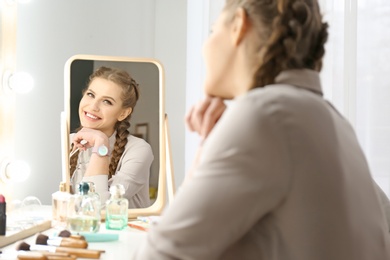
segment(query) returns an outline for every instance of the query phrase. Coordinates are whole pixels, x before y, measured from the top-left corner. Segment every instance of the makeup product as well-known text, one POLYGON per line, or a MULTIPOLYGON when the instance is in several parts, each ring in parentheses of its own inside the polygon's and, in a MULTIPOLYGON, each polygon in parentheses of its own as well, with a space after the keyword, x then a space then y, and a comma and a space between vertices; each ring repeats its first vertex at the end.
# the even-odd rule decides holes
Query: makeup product
POLYGON ((85 238, 87 242, 102 242, 117 241, 119 238, 119 234, 109 233, 79 233, 85 238))
POLYGON ((72 232, 98 232, 100 227, 100 216, 101 204, 100 199, 93 195, 94 194, 89 194, 89 184, 85 182, 81 182, 79 185, 78 193, 71 196, 69 201, 68 208, 68 216, 67 221, 69 230, 72 232))
POLYGON ((58 235, 58 237, 67 237, 71 238, 76 239, 86 240, 84 236, 80 235, 76 235, 71 233, 70 231, 66 230, 62 230, 58 235))
MULTIPOLYGON (((71 158, 78 150, 79 152, 79 148, 76 148, 75 150, 71 152, 69 156, 71 158)), ((83 145, 84 145, 88 142, 85 140, 81 140, 80 144, 83 145)))
POLYGON ((61 182, 59 187, 59 191, 56 192, 52 194, 52 227, 59 228, 65 228, 67 224, 67 214, 68 204, 71 194, 67 192, 66 191, 66 186, 64 182, 61 182))
POLYGON ((124 186, 121 184, 117 184, 110 187, 110 192, 111 196, 109 200, 107 200, 106 205, 106 229, 120 230, 124 229, 127 225, 128 217, 128 200, 123 197, 125 190, 124 186))
POLYGON ((6 203, 5 198, 4 196, 0 194, 0 236, 5 236, 6 232, 6 203))
POLYGON ((12 260, 16 259, 27 260, 39 260, 43 259, 52 260, 73 260, 77 259, 77 257, 73 255, 71 255, 67 253, 54 253, 37 251, 21 250, 15 251, 17 250, 13 251, 9 251, 5 252, 2 254, 0 254, 0 260, 3 259, 12 260))
POLYGON ((54 253, 46 254, 42 252, 34 251, 19 251, 17 254, 17 259, 22 260, 75 260, 78 258, 77 257, 72 255, 66 254, 63 255, 54 253))
POLYGON ((86 248, 89 246, 88 245, 87 241, 78 239, 67 238, 57 237, 49 237, 43 234, 39 234, 36 239, 36 244, 42 245, 57 246, 67 247, 78 248, 86 248))
POLYGON ((132 220, 134 221, 129 221, 127 224, 129 227, 143 231, 148 231, 150 227, 150 223, 145 222, 140 220, 132 220))
POLYGON ((79 248, 59 247, 43 245, 29 245, 28 243, 22 242, 19 246, 19 250, 28 251, 38 251, 42 252, 61 253, 67 253, 70 255, 74 255, 78 257, 85 258, 99 259, 102 252, 98 250, 86 249, 79 248))
POLYGON ((60 237, 67 237, 75 239, 82 239, 87 241, 88 242, 104 242, 115 241, 119 240, 119 234, 113 233, 89 233, 85 232, 74 234, 66 230, 62 230, 58 235, 60 237))

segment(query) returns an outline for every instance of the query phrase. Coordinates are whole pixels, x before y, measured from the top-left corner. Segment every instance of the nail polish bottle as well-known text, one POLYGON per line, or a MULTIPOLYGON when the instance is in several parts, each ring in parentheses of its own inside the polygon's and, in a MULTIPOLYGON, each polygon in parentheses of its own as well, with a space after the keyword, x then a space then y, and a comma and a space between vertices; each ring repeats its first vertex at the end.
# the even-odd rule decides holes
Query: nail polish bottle
POLYGON ((88 182, 80 182, 78 189, 78 193, 71 196, 69 201, 68 208, 68 216, 67 221, 69 230, 75 232, 98 232, 100 228, 100 217, 101 203, 95 194, 88 193, 90 188, 88 182))
POLYGON ((56 192, 52 194, 52 227, 56 228, 60 228, 62 229, 66 228, 67 222, 67 214, 68 204, 71 194, 67 192, 66 191, 66 187, 64 182, 61 182, 59 187, 59 191, 56 192))
POLYGON ((5 236, 6 232, 6 203, 5 198, 4 196, 0 194, 0 236, 5 236))
POLYGON ((125 190, 124 186, 120 184, 110 186, 110 192, 111 196, 109 200, 107 200, 106 205, 106 228, 108 229, 121 230, 127 226, 128 218, 128 200, 123 197, 125 190))

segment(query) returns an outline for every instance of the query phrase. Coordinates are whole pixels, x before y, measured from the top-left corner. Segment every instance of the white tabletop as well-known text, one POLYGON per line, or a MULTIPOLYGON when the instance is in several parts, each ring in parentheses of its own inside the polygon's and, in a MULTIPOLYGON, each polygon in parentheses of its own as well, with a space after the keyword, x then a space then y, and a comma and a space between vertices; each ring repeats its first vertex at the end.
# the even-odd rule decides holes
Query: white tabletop
MULTIPOLYGON (((105 260, 114 260, 129 259, 135 250, 146 237, 147 232, 136 229, 128 227, 120 231, 116 230, 107 230, 105 227, 105 223, 103 222, 100 227, 99 233, 114 233, 119 235, 119 239, 117 241, 103 242, 88 242, 88 249, 106 250, 101 255, 100 259, 105 260)), ((4 247, 0 249, 3 252, 0 255, 0 260, 7 259, 11 260, 16 259, 15 255, 17 246, 23 241, 33 246, 36 242, 36 238, 40 234, 38 233, 4 247)), ((50 229, 40 232, 50 237, 58 234, 62 230, 51 228, 50 229)), ((48 213, 48 208, 44 210, 48 213)), ((81 260, 86 258, 76 258, 81 260)))

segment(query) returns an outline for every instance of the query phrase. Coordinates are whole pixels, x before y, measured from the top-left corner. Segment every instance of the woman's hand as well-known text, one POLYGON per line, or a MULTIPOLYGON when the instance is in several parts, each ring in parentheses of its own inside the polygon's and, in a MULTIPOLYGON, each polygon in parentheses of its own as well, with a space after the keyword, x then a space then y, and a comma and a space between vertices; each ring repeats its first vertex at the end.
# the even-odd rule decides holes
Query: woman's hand
POLYGON ((197 132, 203 140, 207 138, 208 135, 214 127, 217 122, 227 107, 221 98, 207 96, 206 98, 202 100, 197 104, 191 107, 186 115, 185 119, 187 127, 191 131, 197 132))
POLYGON ((74 149, 78 148, 82 151, 84 151, 88 148, 95 146, 99 146, 103 144, 107 146, 108 148, 109 140, 108 142, 108 137, 102 132, 101 131, 89 128, 83 128, 75 134, 73 139, 74 149))

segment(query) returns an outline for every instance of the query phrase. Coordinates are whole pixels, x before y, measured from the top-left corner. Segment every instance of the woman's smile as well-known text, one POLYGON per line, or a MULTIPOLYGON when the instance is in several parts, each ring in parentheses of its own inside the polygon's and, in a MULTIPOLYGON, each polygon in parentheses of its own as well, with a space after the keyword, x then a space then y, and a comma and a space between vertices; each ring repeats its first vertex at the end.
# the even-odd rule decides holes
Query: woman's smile
POLYGON ((96 120, 100 120, 101 118, 88 112, 84 111, 84 114, 86 118, 94 121, 96 120))

